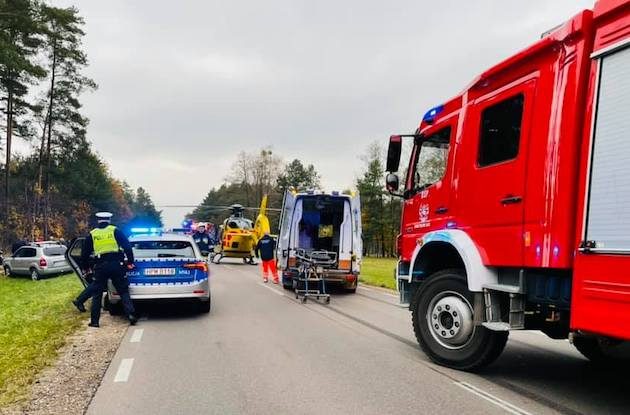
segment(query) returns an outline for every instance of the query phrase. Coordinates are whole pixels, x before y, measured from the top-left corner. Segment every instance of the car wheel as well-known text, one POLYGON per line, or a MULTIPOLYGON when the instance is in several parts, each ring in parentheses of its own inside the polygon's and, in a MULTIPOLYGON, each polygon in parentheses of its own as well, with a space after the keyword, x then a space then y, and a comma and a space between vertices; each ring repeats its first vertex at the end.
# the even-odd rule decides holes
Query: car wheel
POLYGON ((4 268, 4 273, 6 277, 12 277, 13 275, 11 269, 8 265, 5 265, 4 268))
POLYGON ((211 298, 209 297, 207 301, 200 301, 199 304, 199 308, 198 308, 200 313, 209 313, 211 309, 211 298))
POLYGON ((123 310, 122 301, 118 301, 117 303, 111 303, 108 295, 106 295, 104 301, 103 308, 107 310, 108 311, 110 315, 115 316, 121 315, 123 314, 123 310))
POLYGON ((30 270, 30 274, 31 278, 33 281, 37 281, 41 279, 41 277, 39 273, 36 268, 31 268, 30 270))
POLYGON ((411 306, 414 332, 422 350, 435 362, 441 365, 461 370, 471 371, 487 365, 494 361, 504 349, 508 336, 508 331, 492 331, 482 326, 475 326, 473 312, 474 296, 468 289, 464 270, 452 269, 436 272, 425 281, 414 296, 411 306))

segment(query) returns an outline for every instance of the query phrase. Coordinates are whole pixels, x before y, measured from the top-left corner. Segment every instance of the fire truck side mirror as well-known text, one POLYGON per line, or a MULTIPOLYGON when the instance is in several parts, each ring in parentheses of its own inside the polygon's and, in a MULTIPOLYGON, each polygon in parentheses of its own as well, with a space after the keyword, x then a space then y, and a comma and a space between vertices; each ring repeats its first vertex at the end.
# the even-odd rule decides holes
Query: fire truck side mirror
POLYGON ((386 187, 388 191, 388 192, 393 194, 398 191, 399 187, 399 179, 397 174, 393 173, 389 173, 386 177, 386 187))
POLYGON ((391 173, 398 171, 401 155, 402 147, 402 137, 399 135, 390 136, 387 158, 386 170, 391 173))

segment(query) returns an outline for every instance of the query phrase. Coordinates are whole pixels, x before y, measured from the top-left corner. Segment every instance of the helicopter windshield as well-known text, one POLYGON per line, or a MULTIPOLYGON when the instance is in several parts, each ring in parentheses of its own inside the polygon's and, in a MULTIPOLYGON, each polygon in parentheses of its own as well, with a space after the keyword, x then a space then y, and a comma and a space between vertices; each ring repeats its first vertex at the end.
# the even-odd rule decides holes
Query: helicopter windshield
POLYGON ((243 218, 235 217, 233 217, 228 220, 227 227, 230 229, 238 229, 249 230, 253 229, 253 223, 251 220, 243 218))

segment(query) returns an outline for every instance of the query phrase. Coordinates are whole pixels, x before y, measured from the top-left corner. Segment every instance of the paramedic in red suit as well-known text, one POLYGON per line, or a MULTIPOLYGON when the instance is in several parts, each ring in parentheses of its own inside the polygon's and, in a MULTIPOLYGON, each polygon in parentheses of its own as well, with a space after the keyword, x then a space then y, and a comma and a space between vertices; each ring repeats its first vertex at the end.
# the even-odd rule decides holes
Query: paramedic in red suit
POLYGON ((275 258, 276 242, 267 231, 264 236, 259 240, 256 246, 255 253, 256 257, 262 259, 263 282, 268 282, 268 275, 271 273, 273 277, 273 283, 278 285, 279 281, 275 258))

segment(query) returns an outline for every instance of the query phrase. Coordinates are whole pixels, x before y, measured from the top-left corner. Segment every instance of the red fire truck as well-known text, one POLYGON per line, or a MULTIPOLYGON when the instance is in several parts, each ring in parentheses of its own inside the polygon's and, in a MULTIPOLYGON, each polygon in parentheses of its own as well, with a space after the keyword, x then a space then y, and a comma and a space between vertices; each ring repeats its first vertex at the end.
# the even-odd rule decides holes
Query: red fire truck
POLYGON ((398 238, 399 261, 396 274, 401 301, 410 305, 414 330, 420 346, 434 362, 457 369, 472 370, 490 363, 501 354, 511 329, 541 330, 552 338, 568 338, 590 360, 609 361, 620 358, 630 339, 630 0, 598 0, 592 10, 586 10, 543 36, 537 43, 482 73, 458 96, 428 111, 414 134, 390 136, 387 164, 387 189, 404 199, 401 232, 398 238), (410 159, 397 176, 404 141, 413 145, 410 159))

